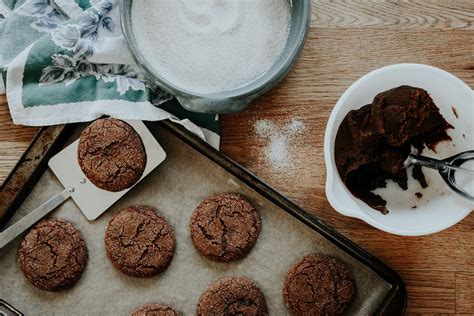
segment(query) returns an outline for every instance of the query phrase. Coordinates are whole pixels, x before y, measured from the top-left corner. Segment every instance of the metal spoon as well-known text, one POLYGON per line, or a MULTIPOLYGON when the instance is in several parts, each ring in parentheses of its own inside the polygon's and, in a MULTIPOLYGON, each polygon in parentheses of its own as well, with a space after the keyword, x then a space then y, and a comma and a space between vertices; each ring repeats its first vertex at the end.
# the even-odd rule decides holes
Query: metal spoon
POLYGON ((471 175, 474 175, 474 170, 461 167, 466 161, 474 160, 474 151, 466 151, 442 160, 439 160, 419 155, 410 155, 404 163, 405 168, 406 168, 412 165, 417 165, 437 170, 443 179, 451 189, 463 197, 474 203, 474 196, 464 190, 457 182, 455 176, 456 171, 471 175))

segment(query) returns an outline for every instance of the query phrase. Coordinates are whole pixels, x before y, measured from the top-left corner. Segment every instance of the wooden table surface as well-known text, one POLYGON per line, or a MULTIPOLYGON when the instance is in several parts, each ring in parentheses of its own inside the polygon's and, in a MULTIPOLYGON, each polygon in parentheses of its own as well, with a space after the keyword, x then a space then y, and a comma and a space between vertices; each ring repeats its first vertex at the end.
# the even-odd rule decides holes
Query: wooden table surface
MULTIPOLYGON (((439 67, 453 73, 474 88, 474 0, 469 0, 321 0, 313 2, 311 31, 301 58, 289 75, 279 86, 256 101, 243 112, 233 115, 222 116, 222 151, 249 169, 278 190, 380 258, 400 273, 408 288, 408 315, 441 314, 474 314, 474 215, 469 216, 459 224, 443 232, 428 236, 411 238, 394 236, 377 230, 359 220, 343 217, 332 209, 324 196, 325 172, 323 154, 323 137, 328 117, 337 100, 349 85, 361 76, 381 66, 404 62, 424 63, 439 67), (306 125, 305 133, 291 143, 291 163, 282 170, 276 170, 265 158, 265 142, 254 134, 256 120, 265 119, 281 127, 295 117, 306 125)), ((14 126, 11 121, 5 96, 0 96, 0 184, 7 175, 36 132, 37 128, 14 126)))

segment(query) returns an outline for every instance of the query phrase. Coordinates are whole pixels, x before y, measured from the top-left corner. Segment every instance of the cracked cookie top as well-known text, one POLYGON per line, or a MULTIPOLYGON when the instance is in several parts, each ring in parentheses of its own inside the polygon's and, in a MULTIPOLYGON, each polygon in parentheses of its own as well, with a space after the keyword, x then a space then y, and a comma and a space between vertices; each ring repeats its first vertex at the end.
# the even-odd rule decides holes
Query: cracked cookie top
POLYGON ((239 259, 247 255, 254 246, 257 240, 261 227, 261 219, 254 207, 245 199, 241 196, 237 194, 226 193, 209 197, 196 208, 191 216, 190 231, 193 242, 200 253, 210 259, 217 261, 225 262, 239 259))
POLYGON ((222 279, 210 285, 201 296, 197 305, 197 316, 212 315, 232 315, 261 316, 268 315, 266 303, 265 299, 259 288, 250 280, 244 277, 233 277, 222 279))
POLYGON ((132 313, 132 316, 179 316, 180 314, 167 305, 159 304, 146 304, 132 313))
POLYGON ((355 296, 355 286, 351 272, 345 263, 338 259, 321 254, 312 254, 304 257, 290 269, 286 278, 283 291, 284 300, 292 315, 343 315, 355 296))
POLYGON ((17 259, 20 269, 28 280, 35 286, 40 289, 50 291, 58 291, 67 289, 76 284, 85 269, 88 258, 88 253, 86 244, 79 231, 74 228, 72 224, 64 220, 56 219, 46 219, 36 224, 23 239, 19 247, 17 259))
POLYGON ((175 238, 173 230, 170 224, 153 208, 144 206, 133 206, 122 210, 113 217, 108 225, 105 236, 105 249, 108 256, 115 267, 126 275, 138 277, 152 277, 168 267, 173 257, 175 249, 175 238))
POLYGON ((113 192, 118 192, 131 187, 140 179, 144 171, 146 164, 146 154, 144 146, 140 137, 136 131, 127 123, 117 119, 110 118, 96 120, 82 132, 79 143, 77 153, 78 161, 81 169, 89 180, 96 186, 101 189, 113 192))

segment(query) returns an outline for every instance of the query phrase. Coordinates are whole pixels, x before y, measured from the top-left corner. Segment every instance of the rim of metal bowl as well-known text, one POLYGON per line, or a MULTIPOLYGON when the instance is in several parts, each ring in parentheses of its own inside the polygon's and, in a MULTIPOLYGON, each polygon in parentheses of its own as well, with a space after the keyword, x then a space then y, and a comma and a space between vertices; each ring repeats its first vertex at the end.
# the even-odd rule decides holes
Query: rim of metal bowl
MULTIPOLYGON (((138 46, 135 38, 131 21, 131 10, 132 0, 119 0, 121 20, 121 25, 125 40, 128 46, 132 56, 138 66, 144 70, 146 76, 151 80, 158 83, 160 87, 170 94, 180 96, 192 98, 205 98, 212 99, 216 98, 223 99, 243 98, 266 92, 278 83, 287 74, 291 67, 296 61, 302 50, 309 32, 311 18, 311 7, 310 0, 296 0, 301 2, 302 7, 302 17, 301 22, 297 26, 297 44, 289 48, 285 48, 286 53, 281 56, 276 63, 277 67, 273 67, 262 76, 255 80, 241 87, 231 90, 218 93, 207 94, 195 93, 180 87, 167 80, 158 73, 148 62, 141 52, 138 46)), ((290 0, 292 4, 295 0, 290 0)))

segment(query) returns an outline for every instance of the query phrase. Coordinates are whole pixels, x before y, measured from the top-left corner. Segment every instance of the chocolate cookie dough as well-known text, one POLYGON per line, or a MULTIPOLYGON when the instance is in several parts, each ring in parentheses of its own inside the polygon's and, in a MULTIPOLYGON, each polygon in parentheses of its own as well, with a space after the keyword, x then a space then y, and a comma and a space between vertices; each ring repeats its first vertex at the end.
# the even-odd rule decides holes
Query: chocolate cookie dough
POLYGON ((235 260, 243 257, 248 254, 255 244, 261 229, 261 220, 255 208, 245 199, 239 195, 228 193, 213 196, 208 198, 199 205, 194 211, 191 218, 190 227, 190 231, 193 242, 200 253, 210 259, 223 262, 235 260))
POLYGON ((314 254, 305 257, 294 265, 289 271, 284 284, 283 294, 285 303, 292 315, 342 315, 346 310, 352 301, 355 294, 355 285, 348 267, 341 261, 335 258, 319 254, 314 254))
POLYGON ((254 316, 267 315, 267 308, 265 298, 257 286, 250 280, 244 277, 233 277, 220 280, 210 285, 201 296, 197 305, 197 316, 220 315, 245 315, 254 316))
POLYGON ((126 275, 138 277, 152 277, 168 267, 173 257, 175 249, 175 239, 173 230, 170 224, 152 208, 144 206, 134 206, 122 210, 112 218, 108 225, 105 236, 105 249, 108 256, 115 267, 126 275))
POLYGON ((132 316, 179 316, 180 314, 175 311, 170 307, 166 305, 160 304, 146 304, 132 313, 132 316))
MULTIPOLYGON (((341 178, 353 195, 384 214, 388 212, 386 201, 371 191, 386 186, 386 179, 392 179, 403 189, 407 189, 407 172, 403 164, 414 147, 417 154, 422 152, 424 146, 434 151, 438 142, 451 140, 446 131, 452 127, 443 117, 428 93, 423 89, 406 86, 400 86, 377 95, 371 104, 366 105, 357 110, 350 111, 344 119, 339 128, 335 143, 335 162, 341 178)), ((413 177, 418 180, 423 188, 428 186, 420 166, 414 166, 413 171, 413 177)))
POLYGON ((85 129, 81 134, 77 153, 79 165, 86 176, 94 185, 101 189, 113 192, 121 191, 131 187, 140 179, 144 171, 146 164, 146 155, 144 146, 140 137, 134 129, 128 124, 120 120, 110 118, 97 120, 85 129))
POLYGON ((88 253, 86 244, 79 231, 74 228, 72 224, 64 220, 56 219, 46 219, 36 224, 23 239, 19 247, 17 259, 20 269, 28 280, 35 286, 40 289, 48 291, 58 291, 70 288, 76 284, 85 269, 88 258, 88 253))

